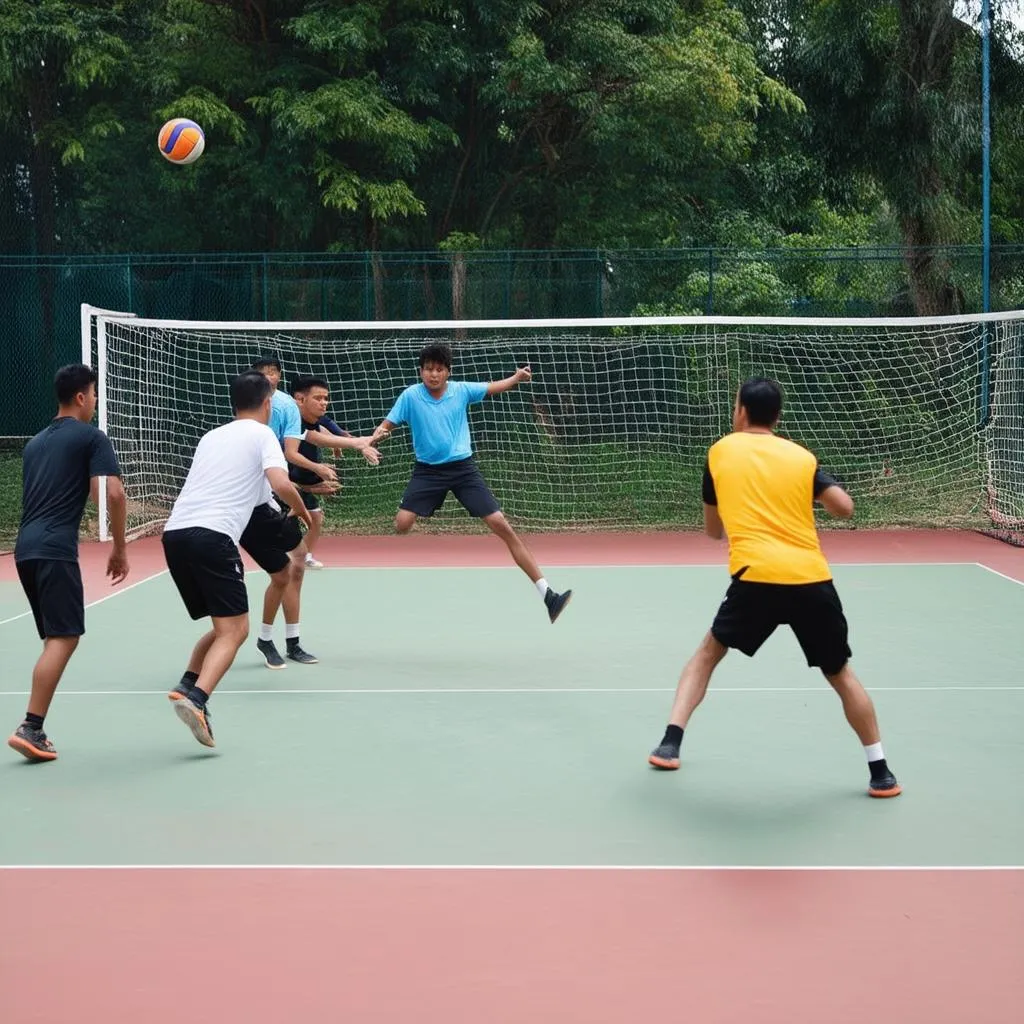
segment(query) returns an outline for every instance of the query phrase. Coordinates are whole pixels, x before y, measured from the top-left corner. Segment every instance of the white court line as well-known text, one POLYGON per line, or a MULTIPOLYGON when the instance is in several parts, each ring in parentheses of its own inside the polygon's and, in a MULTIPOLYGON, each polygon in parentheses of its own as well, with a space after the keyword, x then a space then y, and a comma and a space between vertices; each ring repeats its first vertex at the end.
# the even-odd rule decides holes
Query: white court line
MULTIPOLYGON (((449 572, 490 570, 521 572, 516 565, 471 564, 459 565, 383 565, 362 564, 358 565, 325 565, 322 570, 309 570, 318 573, 328 571, 335 572, 354 571, 414 571, 419 572, 436 571, 449 572)), ((714 569, 727 575, 726 561, 694 563, 673 562, 629 563, 561 563, 545 560, 545 566, 550 569, 569 570, 575 569, 592 570, 623 569, 714 569)), ((844 568, 966 567, 983 566, 976 561, 961 561, 849 562, 829 561, 830 566, 844 568)), ((246 570, 247 575, 262 572, 259 568, 246 570)))
POLYGON ((1024 581, 1013 577, 999 571, 983 563, 975 562, 974 564, 980 568, 988 572, 1011 582, 1019 586, 1024 586, 1024 581))
MULTIPOLYGON (((289 689, 237 688, 217 690, 217 697, 275 695, 452 695, 461 694, 498 695, 519 694, 534 695, 557 694, 593 694, 674 693, 676 687, 507 687, 481 688, 440 687, 436 688, 301 688, 289 689)), ((967 692, 982 691, 1001 692, 1024 691, 1024 684, 952 684, 915 686, 865 687, 869 692, 967 692)), ((832 690, 826 686, 796 686, 792 687, 713 687, 708 690, 708 696, 718 693, 789 693, 832 694, 832 690)), ((61 690, 61 696, 149 696, 166 694, 171 687, 161 689, 139 690, 61 690)), ((30 691, 0 691, 0 697, 27 696, 30 691)))
POLYGON ((52 864, 0 865, 1 871, 356 871, 490 872, 733 872, 738 871, 811 872, 1024 872, 1024 865, 745 865, 583 864, 579 865, 557 864, 276 864, 245 863, 241 864, 52 864))
MULTIPOLYGON (((94 607, 121 595, 152 580, 167 574, 169 570, 165 569, 130 584, 113 590, 112 592, 85 605, 86 609, 94 607)), ((19 614, 0 621, 0 626, 14 622, 32 615, 31 609, 19 614)))

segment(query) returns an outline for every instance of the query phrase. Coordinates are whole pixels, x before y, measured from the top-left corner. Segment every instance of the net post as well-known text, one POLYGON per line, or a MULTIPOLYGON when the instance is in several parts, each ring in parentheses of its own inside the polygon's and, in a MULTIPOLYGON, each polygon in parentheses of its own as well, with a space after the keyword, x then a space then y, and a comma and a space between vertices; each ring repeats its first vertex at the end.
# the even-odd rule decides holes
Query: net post
POLYGON ((91 341, 91 335, 92 307, 88 304, 82 303, 80 307, 81 347, 81 362, 87 366, 91 366, 92 362, 91 341))
MULTIPOLYGON (((106 324, 102 317, 97 317, 97 367, 98 425, 100 430, 107 434, 107 369, 106 324)), ((98 519, 99 541, 104 542, 110 540, 107 513, 106 477, 100 477, 98 481, 98 519)))

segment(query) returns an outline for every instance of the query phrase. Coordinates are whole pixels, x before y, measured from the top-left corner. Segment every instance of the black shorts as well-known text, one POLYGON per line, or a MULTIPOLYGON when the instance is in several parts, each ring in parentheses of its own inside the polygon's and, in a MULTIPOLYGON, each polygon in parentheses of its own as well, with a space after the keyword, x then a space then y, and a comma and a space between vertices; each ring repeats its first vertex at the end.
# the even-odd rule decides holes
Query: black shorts
POLYGON ((839 596, 831 581, 807 584, 787 585, 733 580, 711 627, 712 635, 724 646, 737 649, 752 657, 779 625, 789 625, 803 650, 809 666, 819 668, 827 675, 836 674, 853 654, 848 644, 848 627, 839 596))
POLYGON ((303 490, 299 491, 306 509, 311 512, 317 512, 320 508, 319 495, 303 490))
POLYGON ((40 638, 82 636, 85 632, 84 597, 80 568, 77 561, 46 559, 28 559, 17 563, 16 567, 22 587, 28 599, 40 638))
POLYGON ((441 507, 450 491, 472 517, 481 518, 502 510, 500 505, 486 483, 472 458, 438 465, 416 462, 409 482, 400 502, 400 508, 412 512, 421 517, 429 517, 441 507))
POLYGON ((264 571, 272 575, 286 567, 289 562, 289 553, 301 544, 303 539, 300 520, 283 509, 277 510, 267 503, 255 508, 240 539, 240 545, 264 571))
POLYGON ((231 617, 248 614, 248 605, 244 569, 238 548, 228 535, 200 527, 192 527, 164 532, 162 542, 169 571, 190 616, 194 620, 206 617, 231 617))

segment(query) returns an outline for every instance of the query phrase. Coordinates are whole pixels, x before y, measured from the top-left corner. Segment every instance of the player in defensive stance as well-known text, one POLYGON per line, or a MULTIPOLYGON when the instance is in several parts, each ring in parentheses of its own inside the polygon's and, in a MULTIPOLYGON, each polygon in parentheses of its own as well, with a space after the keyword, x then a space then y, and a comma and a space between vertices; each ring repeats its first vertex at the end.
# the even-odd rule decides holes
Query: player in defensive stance
POLYGON ((530 367, 522 367, 504 380, 476 383, 451 380, 452 351, 448 345, 434 343, 422 348, 419 358, 421 383, 406 387, 371 437, 372 444, 390 435, 395 427, 407 422, 411 430, 416 462, 395 520, 396 531, 402 535, 412 530, 418 517, 429 517, 439 509, 450 491, 471 516, 480 518, 506 545, 516 563, 533 582, 544 601, 550 620, 553 624, 569 602, 573 591, 555 592, 546 581, 528 547, 513 530, 479 470, 473 457, 468 421, 468 406, 532 380, 530 367))
POLYGON ((732 647, 752 657, 780 624, 791 627, 810 666, 819 668, 840 698, 847 719, 863 745, 870 775, 868 794, 873 797, 896 797, 902 790, 885 759, 873 702, 849 665, 848 625, 814 524, 813 503, 818 500, 830 514, 847 519, 853 515, 853 501, 837 482, 819 469, 815 456, 803 447, 777 436, 774 431, 782 410, 782 392, 776 381, 755 377, 741 385, 734 404, 733 431, 710 448, 703 478, 704 529, 714 539, 728 538, 731 583, 709 631, 682 672, 664 738, 647 759, 654 768, 677 770, 684 729, 706 692, 713 671, 732 647))
POLYGON ((287 464, 279 440, 269 426, 273 386, 263 374, 246 371, 230 384, 235 419, 206 433, 198 443, 189 472, 165 526, 162 541, 168 568, 191 619, 210 617, 212 628, 196 643, 181 682, 169 694, 177 714, 203 746, 214 746, 207 701, 233 662, 249 631, 249 611, 244 571, 238 544, 254 508, 268 501, 272 489, 308 527, 310 518, 298 492, 288 478, 287 464))

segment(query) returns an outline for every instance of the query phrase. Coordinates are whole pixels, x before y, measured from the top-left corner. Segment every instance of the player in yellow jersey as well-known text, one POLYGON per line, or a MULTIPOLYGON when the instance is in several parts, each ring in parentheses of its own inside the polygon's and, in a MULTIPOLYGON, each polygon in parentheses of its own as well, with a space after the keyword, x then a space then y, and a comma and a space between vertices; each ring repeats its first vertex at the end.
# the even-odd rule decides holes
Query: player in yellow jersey
POLYGON ((853 515, 853 501, 836 481, 821 471, 812 452, 774 434, 783 405, 779 384, 761 377, 747 380, 738 391, 733 414, 733 431, 710 448, 703 479, 704 530, 713 539, 728 537, 730 585, 710 630, 682 671, 664 738, 649 756, 649 763, 658 769, 677 770, 684 728, 705 694, 713 671, 732 647, 752 657, 779 625, 790 625, 811 667, 818 667, 839 696, 847 719, 863 745, 870 773, 869 796, 896 797, 902 789, 885 761, 873 702, 849 665, 848 627, 815 526, 813 504, 817 500, 830 514, 847 519, 853 515))

